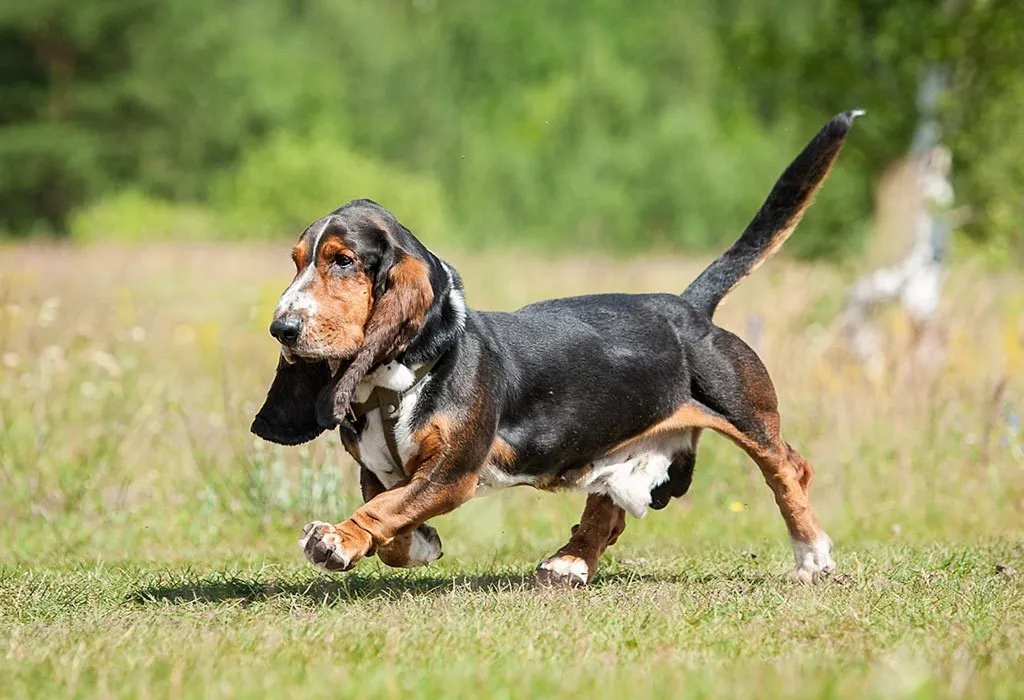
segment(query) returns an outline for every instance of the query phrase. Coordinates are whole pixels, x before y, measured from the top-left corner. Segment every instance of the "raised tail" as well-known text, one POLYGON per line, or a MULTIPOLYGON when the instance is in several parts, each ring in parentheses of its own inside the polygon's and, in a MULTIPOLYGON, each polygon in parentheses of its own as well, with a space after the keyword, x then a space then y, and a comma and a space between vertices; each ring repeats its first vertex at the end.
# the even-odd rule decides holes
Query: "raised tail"
POLYGON ((721 300, 777 251, 793 232, 831 168, 856 117, 863 114, 863 110, 852 110, 836 116, 825 125, 781 175, 762 206, 739 238, 726 252, 707 267, 683 292, 683 298, 712 317, 721 300))

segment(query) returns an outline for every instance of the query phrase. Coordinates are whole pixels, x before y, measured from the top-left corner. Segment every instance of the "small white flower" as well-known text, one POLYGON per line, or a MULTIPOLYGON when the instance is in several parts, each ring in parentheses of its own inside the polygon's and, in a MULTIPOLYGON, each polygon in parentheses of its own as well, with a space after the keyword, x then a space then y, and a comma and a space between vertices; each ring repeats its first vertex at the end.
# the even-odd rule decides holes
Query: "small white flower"
POLYGON ((11 352, 5 352, 2 357, 2 362, 5 367, 13 369, 19 366, 20 362, 20 358, 17 353, 11 352))
POLYGON ((37 320, 40 327, 47 327, 53 324, 56 319, 60 304, 60 299, 56 297, 52 297, 45 300, 40 308, 37 320))
POLYGON ((66 366, 65 355, 62 347, 55 345, 50 345, 43 349, 39 356, 41 367, 46 373, 58 372, 63 370, 66 366))
POLYGON ((135 326, 130 329, 129 334, 132 341, 137 342, 141 342, 145 340, 146 336, 146 332, 144 328, 140 326, 135 326))
POLYGON ((112 377, 118 377, 122 375, 122 370, 113 356, 101 350, 96 350, 91 354, 91 359, 94 364, 108 373, 112 377))
POLYGON ((45 347, 41 354, 41 358, 45 361, 50 362, 58 362, 64 359, 64 350, 59 346, 53 345, 45 347))

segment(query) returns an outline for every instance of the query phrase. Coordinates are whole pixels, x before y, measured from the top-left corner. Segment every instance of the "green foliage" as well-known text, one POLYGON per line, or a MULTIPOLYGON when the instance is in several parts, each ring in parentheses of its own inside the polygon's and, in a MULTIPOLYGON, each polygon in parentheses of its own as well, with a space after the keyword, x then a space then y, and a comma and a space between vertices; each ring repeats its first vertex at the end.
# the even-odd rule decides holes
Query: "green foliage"
POLYGON ((128 242, 203 239, 213 238, 221 234, 223 230, 217 218, 208 211, 198 206, 172 203, 149 196, 136 190, 126 190, 107 195, 73 213, 69 222, 69 233, 76 240, 88 242, 113 241, 128 242))
POLYGON ((471 248, 497 244, 701 249, 720 246, 734 238, 792 155, 832 113, 857 106, 869 109, 835 174, 791 249, 804 256, 843 256, 857 250, 870 216, 872 186, 883 169, 907 150, 917 118, 917 83, 926 70, 941 65, 952 77, 940 116, 954 154, 957 192, 972 214, 966 229, 973 239, 1019 255, 1023 204, 1017 186, 1024 171, 1024 155, 1007 145, 1023 139, 1024 80, 1017 31, 1024 18, 1024 5, 996 0, 888 3, 866 0, 653 3, 612 0, 585 4, 557 2, 397 2, 136 0, 0 2, 0 228, 15 234, 44 227, 65 234, 76 209, 128 189, 165 202, 205 206, 225 215, 219 235, 278 235, 357 195, 378 198, 428 237, 448 236, 471 248))
POLYGON ((305 138, 283 133, 271 137, 261 146, 246 154, 236 169, 226 174, 214 185, 212 200, 215 206, 227 213, 229 228, 238 235, 286 237, 300 230, 313 219, 353 198, 368 197, 384 203, 413 229, 443 232, 446 228, 442 189, 429 178, 418 176, 353 152, 336 139, 322 135, 305 138))

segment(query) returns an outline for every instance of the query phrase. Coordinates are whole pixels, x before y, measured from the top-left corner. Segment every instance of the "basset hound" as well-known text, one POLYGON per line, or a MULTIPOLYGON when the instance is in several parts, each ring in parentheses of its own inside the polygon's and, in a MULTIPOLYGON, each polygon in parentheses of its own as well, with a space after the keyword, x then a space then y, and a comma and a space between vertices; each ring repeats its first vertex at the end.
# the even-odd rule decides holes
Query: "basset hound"
POLYGON ((729 437, 755 461, 774 495, 795 551, 794 580, 813 583, 834 570, 831 541, 813 515, 808 496, 812 465, 782 438, 775 389, 763 364, 747 343, 711 321, 721 300, 775 252, 791 234, 834 163, 858 110, 831 119, 787 168, 739 239, 680 294, 603 294, 542 301, 511 312, 483 312, 467 307, 459 274, 427 248, 386 209, 367 199, 350 202, 308 226, 292 252, 297 274, 280 299, 269 329, 282 351, 274 379, 251 430, 276 444, 297 445, 337 427, 346 449, 360 466, 364 505, 340 523, 314 521, 305 527, 299 543, 309 561, 328 571, 345 571, 374 553, 393 567, 425 565, 443 555, 438 534, 427 522, 478 495, 518 484, 549 491, 580 490, 590 495, 567 544, 537 566, 538 584, 581 585, 593 580, 599 557, 624 531, 627 513, 637 518, 684 495, 690 487, 700 433, 707 428, 729 437))

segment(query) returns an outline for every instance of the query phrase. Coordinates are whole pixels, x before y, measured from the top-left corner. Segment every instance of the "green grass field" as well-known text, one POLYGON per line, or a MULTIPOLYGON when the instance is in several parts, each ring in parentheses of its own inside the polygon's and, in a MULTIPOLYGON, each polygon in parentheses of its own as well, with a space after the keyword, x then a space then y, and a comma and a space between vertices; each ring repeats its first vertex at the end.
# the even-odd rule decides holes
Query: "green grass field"
MULTIPOLYGON (((883 314, 893 360, 884 379, 872 383, 836 349, 834 323, 846 279, 835 269, 773 261, 730 298, 717 319, 757 347, 777 382, 785 434, 817 467, 811 494, 820 520, 835 542, 839 574, 817 588, 789 584, 783 575, 792 565, 785 529, 758 471, 733 445, 711 434, 702 441, 693 488, 684 500, 630 523, 590 588, 568 591, 536 590, 530 577, 536 562, 562 545, 582 509, 583 497, 517 489, 479 499, 436 521, 447 555, 427 570, 395 571, 370 558, 348 574, 325 575, 306 565, 296 543, 302 524, 314 519, 341 521, 360 503, 355 470, 334 436, 291 451, 259 442, 247 432, 276 363, 276 347, 265 331, 274 302, 291 274, 287 241, 276 247, 214 246, 73 249, 38 246, 0 248, 0 697, 679 697, 1024 697, 1024 285, 1019 275, 992 276, 965 264, 951 271, 944 312, 945 360, 931 369, 911 365, 901 319, 883 314)), ((586 292, 680 290, 701 266, 692 260, 548 260, 508 253, 455 257, 474 307, 510 309, 537 298, 586 292)))

